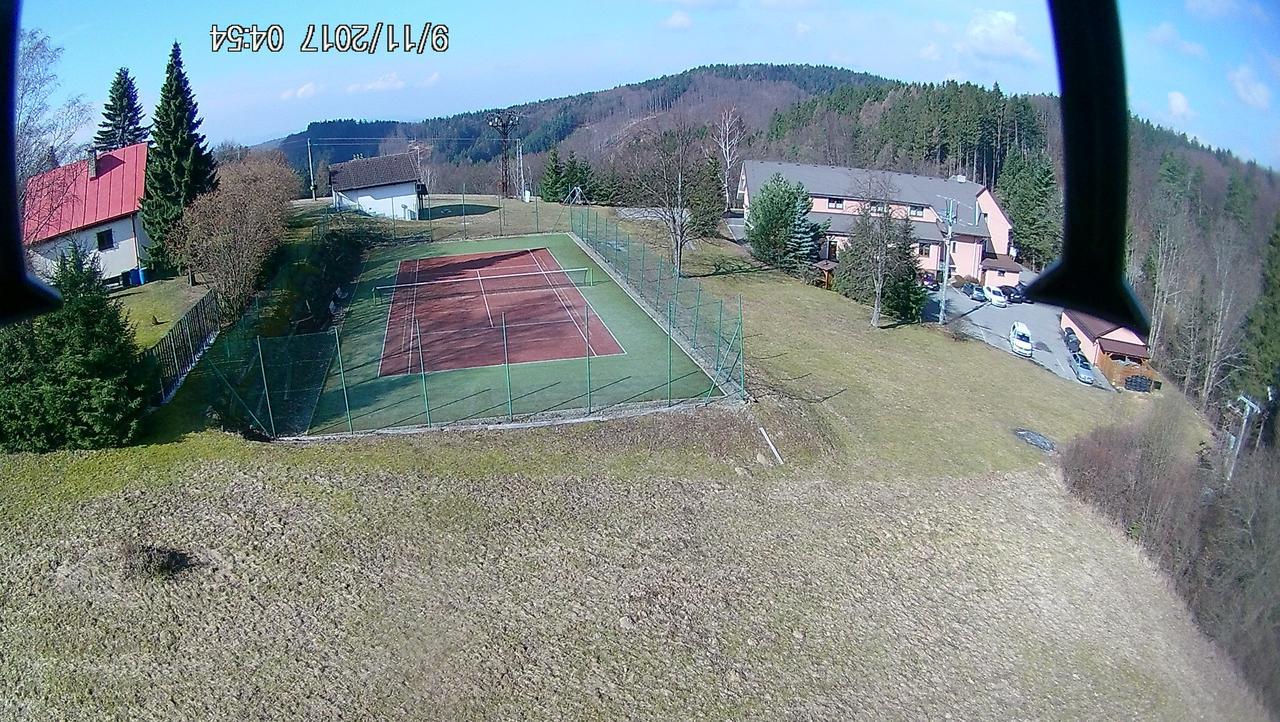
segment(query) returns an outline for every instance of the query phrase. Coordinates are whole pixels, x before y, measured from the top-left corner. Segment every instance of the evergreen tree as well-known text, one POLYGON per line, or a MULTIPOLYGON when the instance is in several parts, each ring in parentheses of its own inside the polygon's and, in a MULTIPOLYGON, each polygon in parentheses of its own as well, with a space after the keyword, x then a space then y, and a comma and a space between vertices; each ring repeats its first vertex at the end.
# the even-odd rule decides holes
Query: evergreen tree
POLYGON ((564 168, 557 148, 553 147, 548 154, 539 189, 539 194, 544 201, 557 203, 563 201, 567 192, 565 185, 564 168))
POLYGON ((69 254, 61 257, 51 282, 63 295, 63 305, 56 311, 0 330, 0 399, 0 448, 7 452, 42 452, 60 449, 81 449, 123 445, 133 439, 143 407, 143 371, 133 333, 119 304, 109 298, 97 266, 76 243, 71 245, 69 254))
POLYGON ((760 260, 774 266, 788 267, 789 243, 793 250, 798 223, 807 219, 807 212, 810 207, 807 193, 801 183, 789 184, 780 174, 776 174, 765 182, 751 200, 746 226, 747 237, 753 255, 760 260))
POLYGON ((812 206, 810 198, 801 185, 797 184, 793 190, 793 198, 794 208, 791 215, 791 228, 785 244, 783 267, 794 273, 804 275, 812 272, 811 264, 818 260, 820 245, 829 228, 829 222, 825 221, 820 225, 807 219, 812 206))
POLYGON ((152 127, 153 145, 148 155, 144 192, 140 209, 144 227, 153 242, 150 252, 152 263, 163 268, 173 267, 166 245, 170 231, 181 216, 184 208, 198 195, 216 188, 216 164, 206 145, 204 136, 198 132, 201 121, 195 99, 183 67, 179 45, 175 42, 172 48, 152 127))
POLYGON ((142 125, 143 111, 139 103, 137 90, 133 79, 126 68, 120 67, 111 85, 108 100, 104 108, 104 117, 93 140, 93 148, 100 152, 108 152, 145 141, 148 135, 148 128, 142 125))
POLYGON ((693 188, 689 196, 689 208, 692 231, 696 237, 707 237, 715 233, 723 212, 723 196, 720 184, 720 162, 715 156, 709 156, 706 163, 701 166, 693 180, 693 188))
POLYGON ((1028 154, 1015 154, 1009 158, 997 184, 997 192, 1012 224, 1015 244, 1019 251, 1019 259, 1035 265, 1043 265, 1057 257, 1061 246, 1061 208, 1051 160, 1045 153, 1028 154))
POLYGON ((1236 385, 1243 391, 1252 395, 1259 400, 1267 399, 1266 386, 1276 386, 1280 391, 1280 217, 1269 240, 1264 262, 1261 293, 1249 313, 1244 344, 1245 364, 1241 371, 1236 385))
POLYGON ((910 220, 905 218, 895 222, 896 239, 891 249, 891 272, 885 286, 883 297, 883 310, 897 320, 906 323, 921 322, 928 295, 918 278, 918 264, 916 259, 914 235, 910 220))

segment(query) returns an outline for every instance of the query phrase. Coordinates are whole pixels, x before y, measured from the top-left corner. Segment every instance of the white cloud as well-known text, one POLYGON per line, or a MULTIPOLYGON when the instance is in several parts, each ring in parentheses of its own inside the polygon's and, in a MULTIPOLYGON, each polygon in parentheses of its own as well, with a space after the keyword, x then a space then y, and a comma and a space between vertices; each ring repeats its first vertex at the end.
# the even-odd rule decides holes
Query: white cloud
POLYGON ((1194 113, 1191 108, 1187 97, 1181 92, 1177 90, 1168 92, 1168 107, 1169 113, 1174 119, 1183 120, 1187 120, 1193 117, 1194 113))
POLYGON ((356 83, 348 85, 346 89, 348 93, 385 91, 402 89, 407 85, 406 81, 400 78, 397 73, 393 72, 384 75, 372 81, 361 83, 356 83))
POLYGON ((936 43, 930 42, 919 50, 918 55, 921 59, 935 62, 941 60, 941 53, 936 43))
POLYGON ((997 61, 1006 61, 1010 60, 1035 63, 1041 61, 1041 55, 1020 31, 1017 17, 1014 13, 1006 11, 979 11, 970 21, 966 28, 963 48, 978 58, 997 61))
POLYGON ((1246 12, 1258 20, 1266 21, 1270 19, 1262 4, 1253 0, 1185 0, 1185 7, 1188 12, 1199 17, 1207 19, 1217 19, 1232 16, 1242 12, 1246 12))
POLYGON ((299 87, 288 89, 283 92, 280 97, 285 100, 296 99, 305 99, 313 96, 319 91, 319 86, 314 82, 308 82, 299 87))
POLYGON ((1171 22, 1166 21, 1154 27, 1148 35, 1149 39, 1158 46, 1170 49, 1187 56, 1202 58, 1208 57, 1203 45, 1183 38, 1171 22))
POLYGON ((675 29, 685 29, 691 27, 692 23, 692 19, 686 12, 679 10, 674 10, 672 14, 663 21, 663 25, 668 28, 675 29))
POLYGON ((807 24, 801 21, 797 21, 795 24, 795 33, 797 37, 802 37, 808 34, 812 28, 807 24))
POLYGON ((420 81, 414 83, 415 87, 430 87, 435 85, 440 79, 440 74, 438 71, 432 73, 430 76, 420 81))
POLYGON ((1254 108, 1263 109, 1268 108, 1270 96, 1270 89, 1256 77, 1251 67, 1246 64, 1229 72, 1228 78, 1236 94, 1242 102, 1254 108))

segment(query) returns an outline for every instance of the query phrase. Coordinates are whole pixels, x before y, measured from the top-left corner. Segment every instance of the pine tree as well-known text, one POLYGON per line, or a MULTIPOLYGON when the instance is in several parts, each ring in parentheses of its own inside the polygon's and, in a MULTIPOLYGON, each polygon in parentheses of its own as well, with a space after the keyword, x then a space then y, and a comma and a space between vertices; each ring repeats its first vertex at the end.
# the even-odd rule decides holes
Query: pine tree
POLYGON ((201 121, 195 99, 183 67, 179 45, 175 42, 172 48, 152 127, 153 145, 148 155, 144 192, 141 207, 142 224, 154 244, 149 251, 153 265, 171 269, 172 261, 166 247, 169 233, 182 214, 184 208, 198 195, 216 189, 216 164, 206 145, 204 136, 198 132, 201 121))
POLYGON ((567 192, 565 188, 564 168, 557 148, 552 148, 548 154, 539 190, 539 194, 544 201, 557 203, 563 201, 567 192))
POLYGON ((1249 313, 1244 344, 1245 363, 1236 384, 1243 391, 1252 395, 1257 399, 1267 399, 1266 386, 1280 387, 1280 217, 1269 240, 1264 262, 1261 293, 1249 313))
POLYGON ((123 445, 133 439, 143 407, 143 369, 133 333, 118 302, 109 299, 98 268, 77 244, 71 244, 69 254, 61 258, 51 281, 63 296, 63 306, 54 312, 0 330, 0 393, 0 448, 7 452, 42 452, 60 449, 81 449, 123 445))
POLYGON ((800 205, 796 199, 802 194, 807 202, 808 196, 801 185, 788 183, 780 174, 776 174, 763 184, 751 201, 746 225, 748 241, 753 255, 763 262, 777 266, 787 266, 788 243, 792 238, 800 205))
POLYGON ((701 166, 693 180, 693 187, 688 200, 691 230, 695 236, 704 238, 715 233, 723 212, 723 193, 720 183, 720 162, 715 156, 709 156, 706 163, 701 166))
POLYGON ((1013 226, 1015 244, 1019 251, 1019 258, 1035 265, 1042 265, 1056 258, 1060 250, 1061 238, 1061 210, 1058 198, 1058 191, 1051 161, 1045 153, 1010 155, 997 185, 997 192, 1013 226))
POLYGON ((142 125, 143 111, 139 103, 135 83, 127 68, 120 67, 111 85, 108 100, 104 108, 104 118, 93 141, 93 148, 100 152, 108 152, 145 141, 148 135, 148 128, 142 125))

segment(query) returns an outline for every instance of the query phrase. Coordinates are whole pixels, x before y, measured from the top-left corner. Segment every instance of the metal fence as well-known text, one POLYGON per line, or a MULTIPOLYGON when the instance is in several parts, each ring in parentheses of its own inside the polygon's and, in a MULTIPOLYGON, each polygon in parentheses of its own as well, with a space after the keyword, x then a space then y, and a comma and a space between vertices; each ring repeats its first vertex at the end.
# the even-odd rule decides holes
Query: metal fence
POLYGON ((218 331, 221 320, 215 294, 210 291, 180 317, 162 339, 143 353, 144 360, 148 360, 156 370, 156 381, 152 403, 159 406, 169 400, 212 342, 218 331))
POLYGON ((681 276, 666 258, 622 231, 618 223, 592 209, 574 209, 571 221, 573 232, 596 253, 615 278, 633 297, 727 393, 747 399, 743 343, 742 298, 727 302, 705 291, 699 280, 681 276))

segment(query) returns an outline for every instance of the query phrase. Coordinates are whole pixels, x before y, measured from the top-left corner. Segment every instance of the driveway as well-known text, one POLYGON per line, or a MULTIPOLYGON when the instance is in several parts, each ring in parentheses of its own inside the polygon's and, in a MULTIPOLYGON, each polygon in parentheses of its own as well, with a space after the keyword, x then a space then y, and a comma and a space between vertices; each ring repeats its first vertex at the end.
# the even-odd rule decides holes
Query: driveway
MULTIPOLYGON (((1062 308, 1044 303, 1026 304, 1011 304, 1005 308, 996 307, 986 303, 978 304, 953 288, 948 288, 947 292, 946 320, 949 325, 963 321, 967 332, 992 346, 1012 354, 1008 341, 1008 332, 1013 322, 1020 321, 1028 326, 1035 348, 1032 361, 1067 379, 1076 381, 1070 366, 1069 353, 1061 337, 1059 319, 1062 308)), ((925 311, 925 318, 938 318, 940 293, 933 293, 925 311)), ((1094 385, 1103 388, 1109 387, 1098 372, 1094 385)))

